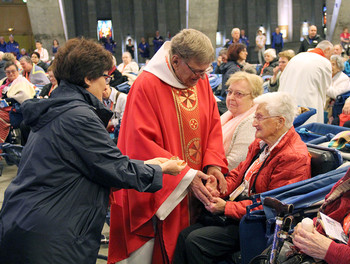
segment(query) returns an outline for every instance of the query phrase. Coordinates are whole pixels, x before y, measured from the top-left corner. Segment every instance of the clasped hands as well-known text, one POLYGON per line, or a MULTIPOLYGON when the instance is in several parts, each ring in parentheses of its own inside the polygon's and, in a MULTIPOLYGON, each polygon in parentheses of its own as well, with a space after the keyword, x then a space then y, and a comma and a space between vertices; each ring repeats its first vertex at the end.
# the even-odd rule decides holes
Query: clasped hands
POLYGON ((218 197, 221 194, 226 194, 227 190, 227 184, 225 179, 222 173, 217 167, 213 166, 209 166, 206 174, 205 174, 199 170, 196 175, 191 184, 191 189, 194 194, 204 205, 207 210, 215 214, 224 212, 226 202, 222 199, 218 197), (203 180, 206 182, 204 186, 203 180))

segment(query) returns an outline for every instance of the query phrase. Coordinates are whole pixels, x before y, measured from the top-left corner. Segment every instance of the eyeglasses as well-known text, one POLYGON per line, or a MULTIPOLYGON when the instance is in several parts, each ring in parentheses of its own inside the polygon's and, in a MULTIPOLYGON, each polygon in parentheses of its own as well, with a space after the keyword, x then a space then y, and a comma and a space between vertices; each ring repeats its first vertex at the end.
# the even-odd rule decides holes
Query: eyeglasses
POLYGON ((261 115, 256 116, 253 117, 256 121, 260 122, 266 119, 277 117, 281 117, 279 116, 267 116, 265 117, 261 115))
POLYGON ((113 76, 107 75, 108 74, 103 74, 103 76, 105 79, 106 85, 110 83, 110 81, 114 79, 113 76))
POLYGON ((4 72, 7 74, 14 74, 18 71, 14 70, 8 70, 4 72))
POLYGON ((229 89, 225 91, 228 96, 231 96, 233 94, 235 98, 241 99, 242 98, 248 95, 250 95, 250 93, 245 94, 239 91, 233 91, 229 89))
POLYGON ((190 67, 186 61, 184 61, 187 66, 192 72, 194 74, 197 76, 199 75, 201 77, 205 75, 207 71, 208 70, 202 71, 194 70, 194 69, 190 67))

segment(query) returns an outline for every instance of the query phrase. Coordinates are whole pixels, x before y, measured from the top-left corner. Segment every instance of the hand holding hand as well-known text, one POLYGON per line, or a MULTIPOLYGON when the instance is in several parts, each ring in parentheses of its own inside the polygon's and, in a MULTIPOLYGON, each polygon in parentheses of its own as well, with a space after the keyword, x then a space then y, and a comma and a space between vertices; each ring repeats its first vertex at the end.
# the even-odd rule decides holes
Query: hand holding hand
POLYGON ((217 189, 217 180, 214 176, 210 175, 208 180, 207 181, 205 186, 211 194, 212 196, 217 197, 221 194, 220 193, 217 189))
POLYGON ((209 166, 207 172, 208 175, 212 175, 217 179, 219 183, 219 187, 220 193, 225 194, 227 191, 227 183, 224 176, 220 170, 215 166, 209 166))
POLYGON ((205 205, 205 208, 210 212, 214 214, 220 214, 225 212, 226 201, 218 197, 213 197, 213 201, 208 205, 205 205))
POLYGON ((204 185, 202 181, 203 180, 208 180, 209 178, 209 176, 200 171, 198 171, 191 184, 190 187, 194 195, 205 205, 211 204, 210 203, 213 198, 209 191, 207 189, 204 185))

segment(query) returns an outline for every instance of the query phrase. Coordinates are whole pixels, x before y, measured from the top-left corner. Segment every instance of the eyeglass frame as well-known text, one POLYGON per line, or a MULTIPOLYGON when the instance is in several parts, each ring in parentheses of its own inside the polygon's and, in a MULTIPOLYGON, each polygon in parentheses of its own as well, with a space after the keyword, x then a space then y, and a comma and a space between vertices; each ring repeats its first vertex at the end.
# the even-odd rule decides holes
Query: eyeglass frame
POLYGON ((105 79, 106 84, 107 86, 110 82, 110 81, 114 79, 113 76, 107 74, 103 74, 103 76, 105 79))
POLYGON ((195 70, 191 67, 189 65, 186 61, 186 60, 179 50, 177 49, 176 49, 178 54, 183 60, 186 65, 191 71, 194 75, 202 77, 207 73, 210 68, 210 66, 205 70, 204 71, 196 72, 196 70, 195 70))
POLYGON ((231 96, 233 92, 234 97, 240 99, 241 99, 246 96, 249 95, 251 95, 251 93, 249 93, 245 94, 239 91, 232 91, 228 89, 224 92, 228 95, 226 96, 231 96), (237 97, 237 93, 239 94, 237 97), (232 92, 231 93, 231 94, 228 93, 232 92))
POLYGON ((253 119, 260 123, 261 121, 271 118, 278 117, 282 117, 280 115, 278 116, 264 116, 266 117, 262 116, 261 116, 257 118, 256 114, 255 116, 254 114, 253 119))

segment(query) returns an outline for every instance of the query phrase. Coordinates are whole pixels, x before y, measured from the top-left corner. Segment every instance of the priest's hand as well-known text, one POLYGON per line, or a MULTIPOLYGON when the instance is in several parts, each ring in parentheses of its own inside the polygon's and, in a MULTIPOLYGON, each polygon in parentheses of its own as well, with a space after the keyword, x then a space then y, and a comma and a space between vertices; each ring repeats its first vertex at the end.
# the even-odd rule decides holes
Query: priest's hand
POLYGON ((209 191, 207 189, 204 185, 202 181, 203 180, 208 180, 209 178, 209 176, 200 171, 197 171, 197 173, 191 183, 190 187, 194 195, 205 205, 209 205, 211 201, 213 198, 209 191))
POLYGON ((220 170, 217 166, 208 166, 207 174, 209 175, 213 175, 218 181, 219 183, 219 187, 220 193, 225 194, 227 191, 227 183, 224 176, 220 170))
POLYGON ((205 185, 205 186, 211 194, 212 196, 216 197, 220 196, 220 193, 217 188, 218 187, 217 180, 214 176, 210 175, 210 176, 205 185))
POLYGON ((221 214, 225 212, 226 201, 218 197, 214 197, 212 202, 208 205, 205 205, 205 208, 210 212, 214 214, 221 214))
POLYGON ((177 175, 186 167, 187 163, 182 160, 170 160, 166 158, 164 158, 158 157, 160 158, 156 158, 149 160, 145 161, 144 164, 149 164, 158 165, 162 168, 162 172, 165 174, 177 175))

